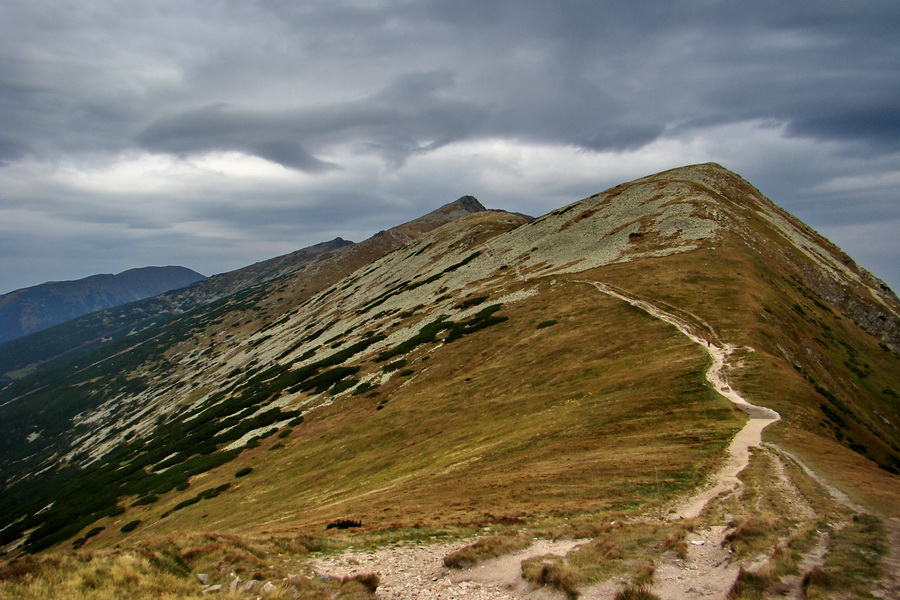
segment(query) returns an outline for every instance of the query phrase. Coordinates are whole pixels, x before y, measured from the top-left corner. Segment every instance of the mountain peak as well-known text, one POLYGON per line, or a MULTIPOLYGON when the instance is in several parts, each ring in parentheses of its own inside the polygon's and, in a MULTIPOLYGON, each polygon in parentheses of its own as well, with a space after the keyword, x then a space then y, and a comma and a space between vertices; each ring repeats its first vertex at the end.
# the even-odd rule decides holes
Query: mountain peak
POLYGON ((476 198, 470 195, 466 195, 461 197, 452 203, 451 203, 446 206, 452 206, 462 208, 470 212, 482 212, 487 210, 476 198))
POLYGON ((442 206, 426 216, 435 215, 440 215, 452 218, 457 218, 472 213, 483 212, 487 210, 475 197, 469 195, 465 195, 452 202, 442 206))

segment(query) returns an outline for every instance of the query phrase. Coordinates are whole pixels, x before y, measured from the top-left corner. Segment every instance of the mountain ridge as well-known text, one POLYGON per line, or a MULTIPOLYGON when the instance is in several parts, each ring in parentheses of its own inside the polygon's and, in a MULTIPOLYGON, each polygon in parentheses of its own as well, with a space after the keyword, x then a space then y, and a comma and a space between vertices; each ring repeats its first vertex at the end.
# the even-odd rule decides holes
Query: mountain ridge
POLYGON ((381 232, 358 244, 339 238, 317 244, 225 273, 213 275, 194 284, 107 312, 101 311, 65 325, 60 329, 48 330, 0 345, 0 381, 68 360, 95 349, 106 341, 119 339, 177 317, 198 307, 213 303, 299 271, 315 271, 317 263, 331 258, 347 266, 333 268, 335 273, 344 273, 347 268, 355 268, 379 254, 393 249, 436 227, 468 214, 486 210, 474 197, 466 196, 445 204, 421 217, 381 232))
POLYGON ((598 523, 620 522, 676 503, 715 473, 732 438, 747 418, 704 379, 710 356, 680 329, 600 290, 603 285, 689 323, 698 339, 729 353, 721 378, 755 405, 782 415, 766 432, 765 440, 821 470, 837 485, 884 516, 899 516, 895 502, 900 464, 898 355, 890 346, 896 336, 896 298, 809 229, 719 164, 684 167, 628 182, 533 219, 500 211, 475 210, 422 232, 422 223, 378 234, 296 272, 198 309, 92 358, 78 370, 25 378, 0 393, 0 463, 7 474, 0 512, 11 525, 0 534, 0 542, 38 550, 104 527, 79 543, 94 549, 212 530, 237 535, 320 535, 328 524, 357 520, 372 532, 441 531, 507 522, 576 533, 560 523, 570 520, 604 544, 598 523), (826 296, 837 285, 852 302, 826 296), (82 501, 57 505, 59 494, 82 501))

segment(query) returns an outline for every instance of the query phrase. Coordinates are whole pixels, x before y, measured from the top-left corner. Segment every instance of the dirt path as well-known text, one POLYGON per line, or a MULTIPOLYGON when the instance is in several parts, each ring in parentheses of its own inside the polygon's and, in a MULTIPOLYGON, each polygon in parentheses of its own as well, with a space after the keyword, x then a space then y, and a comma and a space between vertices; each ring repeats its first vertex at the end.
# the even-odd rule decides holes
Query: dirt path
POLYGON ((750 448, 761 446, 761 434, 764 428, 780 419, 778 413, 773 410, 751 404, 728 384, 726 378, 727 358, 736 350, 734 346, 726 344, 721 346, 695 332, 699 330, 713 331, 709 325, 701 321, 696 324, 690 324, 679 317, 650 303, 633 297, 607 284, 593 281, 579 281, 593 286, 600 292, 626 302, 675 327, 690 340, 704 348, 713 361, 705 374, 706 379, 715 390, 748 414, 750 418, 744 427, 736 434, 728 448, 728 458, 725 464, 711 479, 711 484, 693 495, 681 501, 668 516, 671 520, 697 517, 710 500, 724 492, 735 489, 741 484, 737 476, 749 463, 750 448))
MULTIPOLYGON (((512 598, 532 600, 562 600, 563 594, 544 588, 532 591, 521 578, 521 562, 529 558, 549 554, 564 556, 581 542, 538 540, 523 552, 498 558, 464 571, 450 571, 443 566, 443 557, 475 540, 470 539, 449 543, 428 544, 400 544, 366 552, 349 551, 340 555, 316 560, 313 565, 318 571, 340 576, 377 572, 383 579, 376 596, 384 600, 418 599, 425 600, 506 600, 512 598)), ((604 283, 593 281, 578 281, 593 286, 600 292, 628 303, 677 328, 681 333, 706 350, 712 361, 704 376, 714 390, 748 414, 749 420, 729 444, 727 461, 710 479, 708 485, 676 503, 669 512, 668 520, 690 519, 698 516, 713 499, 729 492, 736 493, 742 484, 737 475, 749 464, 751 448, 762 448, 761 436, 763 429, 781 418, 774 410, 751 404, 729 385, 727 379, 728 360, 737 347, 719 343, 713 329, 696 315, 675 309, 690 317, 691 321, 604 283)), ((670 553, 657 563, 652 592, 662 599, 703 600, 725 597, 742 567, 753 570, 765 563, 769 557, 759 557, 753 565, 736 562, 724 542, 728 529, 724 524, 690 532, 686 539, 687 551, 683 558, 670 553)), ((786 473, 782 460, 771 446, 778 489, 783 493, 792 513, 801 521, 814 518, 814 512, 786 473)), ((582 590, 582 600, 605 600, 613 597, 625 582, 615 578, 582 590)), ((785 457, 793 461, 818 482, 840 503, 856 511, 864 510, 812 471, 797 458, 777 449, 785 457)), ((900 519, 885 522, 892 549, 885 566, 889 570, 900 563, 900 519)), ((826 536, 820 535, 801 563, 801 573, 815 565, 822 565, 828 546, 826 536)), ((782 579, 784 597, 801 598, 799 577, 782 579)), ((889 574, 882 588, 890 594, 897 589, 897 576, 889 574)))
MULTIPOLYGON (((725 372, 728 367, 728 358, 737 347, 726 344, 720 345, 714 341, 714 329, 694 315, 690 315, 698 322, 690 323, 678 316, 655 305, 632 296, 607 284, 593 281, 579 281, 593 286, 600 292, 628 303, 677 328, 681 333, 700 346, 709 354, 712 362, 704 375, 712 388, 749 415, 749 420, 735 436, 727 449, 728 457, 724 465, 711 477, 708 485, 677 503, 669 513, 668 520, 696 518, 712 499, 724 493, 737 490, 741 484, 738 475, 749 463, 750 448, 761 447, 761 434, 764 428, 780 419, 778 412, 751 404, 727 383, 725 372)), ((686 540, 688 551, 684 558, 673 558, 658 565, 654 579, 653 592, 662 598, 694 599, 723 598, 737 577, 741 565, 731 561, 731 556, 722 543, 726 533, 726 526, 716 526, 691 533, 686 540)), ((591 600, 611 597, 608 585, 602 584, 588 589, 582 597, 586 600, 591 600)))
POLYGON ((887 555, 884 559, 884 565, 885 579, 880 584, 876 594, 879 597, 887 599, 900 597, 900 518, 891 518, 883 520, 886 533, 889 550, 887 555))
POLYGON ((545 599, 557 599, 562 597, 547 590, 530 592, 521 576, 521 562, 529 558, 549 554, 565 555, 581 541, 563 541, 535 540, 532 546, 521 552, 504 556, 465 570, 450 570, 443 566, 443 558, 462 547, 474 543, 474 538, 447 543, 425 544, 397 544, 370 551, 348 551, 336 556, 317 559, 313 563, 315 570, 335 576, 377 573, 382 577, 376 596, 383 600, 508 600, 512 598, 545 599))

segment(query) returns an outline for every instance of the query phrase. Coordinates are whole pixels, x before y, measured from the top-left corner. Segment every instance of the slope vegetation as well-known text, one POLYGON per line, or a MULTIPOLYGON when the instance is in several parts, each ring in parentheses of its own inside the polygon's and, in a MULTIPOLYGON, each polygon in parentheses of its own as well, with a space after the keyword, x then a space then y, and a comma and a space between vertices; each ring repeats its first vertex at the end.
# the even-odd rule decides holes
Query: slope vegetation
MULTIPOLYGON (((77 369, 62 369, 20 382, 2 410, 16 425, 4 450, 3 540, 9 550, 38 550, 62 543, 96 549, 120 545, 178 556, 184 573, 213 567, 202 561, 223 549, 202 551, 195 535, 240 535, 264 557, 276 543, 288 544, 298 571, 311 568, 304 554, 359 535, 373 543, 525 529, 535 534, 592 539, 546 565, 525 561, 525 580, 584 591, 613 577, 638 585, 646 562, 667 564, 666 552, 690 552, 687 536, 694 526, 705 543, 733 542, 747 572, 760 573, 758 555, 790 540, 812 553, 818 515, 849 523, 845 531, 877 545, 877 526, 853 518, 812 484, 793 461, 806 463, 881 517, 895 517, 900 459, 896 298, 885 287, 735 174, 713 164, 677 169, 625 184, 533 220, 497 211, 470 210, 464 198, 448 208, 453 218, 428 218, 347 248, 326 261, 191 313, 77 369), (689 513, 693 524, 666 521, 728 461, 727 449, 749 418, 721 388, 782 416, 763 435, 796 459, 759 451, 726 495, 689 513), (814 515, 777 510, 791 486, 801 490, 814 515), (728 358, 712 388, 706 378, 712 348, 728 349, 728 358), (772 490, 763 483, 770 472, 784 473, 785 485, 772 490)), ((740 577, 742 563, 729 562, 728 585, 740 577)), ((766 586, 781 582, 786 573, 774 568, 766 586)), ((221 558, 217 573, 239 567, 221 558)))

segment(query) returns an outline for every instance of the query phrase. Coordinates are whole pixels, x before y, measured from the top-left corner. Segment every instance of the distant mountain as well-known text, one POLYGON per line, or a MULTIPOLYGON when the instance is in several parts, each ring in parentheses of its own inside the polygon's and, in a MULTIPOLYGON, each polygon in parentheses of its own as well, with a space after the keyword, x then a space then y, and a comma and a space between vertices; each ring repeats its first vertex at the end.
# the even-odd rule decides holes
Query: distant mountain
POLYGON ((174 289, 183 288, 206 277, 188 268, 178 266, 152 267, 129 269, 119 274, 102 274, 71 281, 50 282, 0 295, 0 343, 15 339, 53 326, 87 314, 158 295, 174 289))

